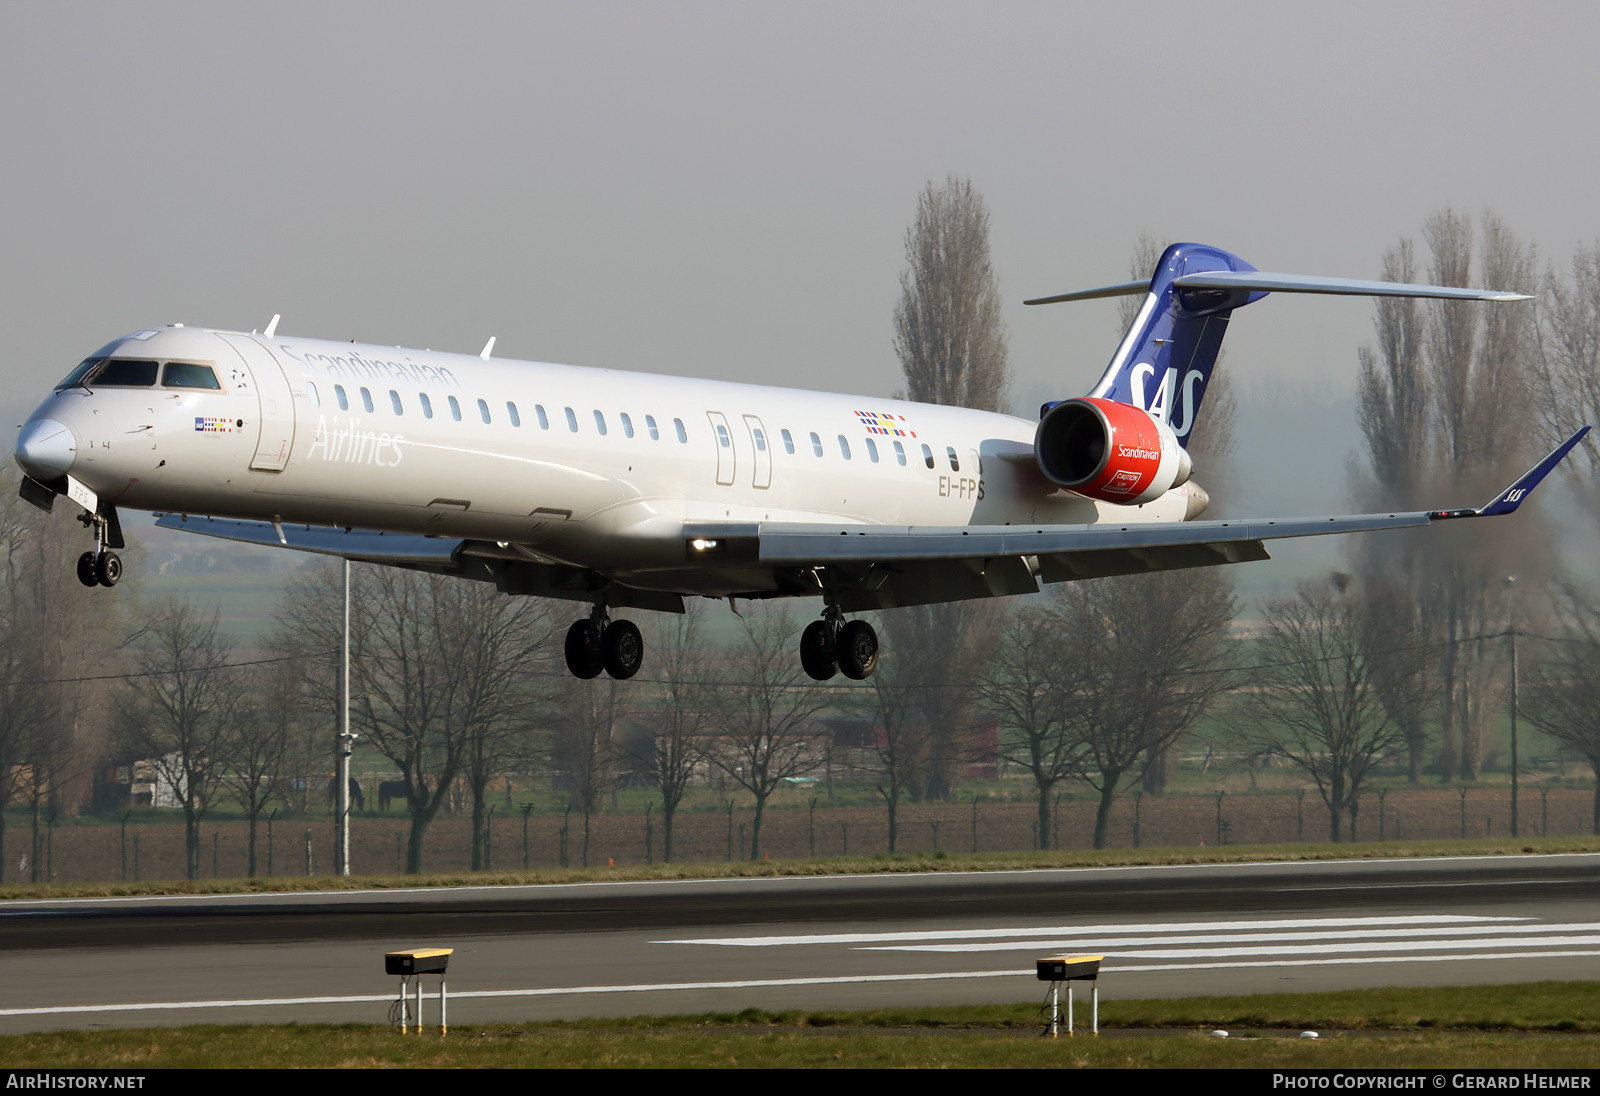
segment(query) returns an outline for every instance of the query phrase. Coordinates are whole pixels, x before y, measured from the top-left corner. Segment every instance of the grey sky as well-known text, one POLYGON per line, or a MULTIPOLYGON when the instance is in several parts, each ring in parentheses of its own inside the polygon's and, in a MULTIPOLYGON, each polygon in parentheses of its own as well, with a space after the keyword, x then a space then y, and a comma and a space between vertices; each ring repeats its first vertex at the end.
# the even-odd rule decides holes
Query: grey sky
MULTIPOLYGON (((1436 208, 1493 209, 1558 262, 1595 233, 1600 147, 1582 123, 1600 98, 1600 9, 1578 4, 1298 3, 377 4, 267 4, 7 4, 0 8, 0 71, 5 133, 3 290, 10 337, 0 371, 13 415, 24 410, 88 351, 126 330, 171 321, 252 329, 281 311, 286 333, 476 351, 492 333, 500 355, 877 393, 899 384, 889 336, 905 231, 919 186, 952 171, 969 175, 991 204, 995 263, 1007 301, 1018 405, 1084 391, 1114 345, 1114 301, 1025 310, 1020 299, 1120 280, 1139 231, 1227 246, 1263 269, 1375 277, 1382 251, 1436 208)), ((1372 307, 1364 301, 1275 297, 1236 316, 1227 353, 1257 422, 1269 400, 1314 422, 1245 437, 1237 473, 1258 512, 1308 512, 1344 503, 1355 346, 1367 338, 1372 307)))

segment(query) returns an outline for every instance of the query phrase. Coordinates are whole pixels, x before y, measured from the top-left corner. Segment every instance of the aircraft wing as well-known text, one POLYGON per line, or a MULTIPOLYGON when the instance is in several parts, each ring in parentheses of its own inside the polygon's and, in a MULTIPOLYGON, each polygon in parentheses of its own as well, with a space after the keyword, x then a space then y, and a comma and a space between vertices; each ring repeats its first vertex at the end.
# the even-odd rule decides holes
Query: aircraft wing
MULTIPOLYGON (((822 592, 815 576, 820 568, 845 612, 1036 592, 1040 583, 1266 560, 1268 540, 1428 526, 1440 521, 1511 514, 1590 429, 1585 426, 1485 505, 1475 508, 1293 518, 1080 525, 931 526, 761 522, 688 522, 681 526, 689 568, 771 571, 785 593, 822 592)), ((536 563, 492 544, 456 538, 167 514, 156 525, 238 541, 494 581, 508 592, 586 601, 608 580, 582 568, 536 563)), ((679 595, 624 586, 614 597, 614 604, 681 613, 679 595)))
POLYGON ((159 527, 270 547, 286 547, 301 551, 346 558, 356 561, 395 565, 409 565, 424 569, 450 569, 464 542, 458 538, 444 538, 361 529, 349 529, 215 518, 195 515, 163 514, 154 523, 159 527))
POLYGON ((1590 429, 1586 425, 1485 505, 1475 508, 1278 519, 1079 525, 915 527, 852 524, 742 523, 691 523, 684 526, 689 557, 725 557, 729 563, 798 570, 825 567, 846 611, 1035 592, 1039 583, 1270 559, 1267 540, 1427 526, 1440 521, 1511 514, 1590 429))

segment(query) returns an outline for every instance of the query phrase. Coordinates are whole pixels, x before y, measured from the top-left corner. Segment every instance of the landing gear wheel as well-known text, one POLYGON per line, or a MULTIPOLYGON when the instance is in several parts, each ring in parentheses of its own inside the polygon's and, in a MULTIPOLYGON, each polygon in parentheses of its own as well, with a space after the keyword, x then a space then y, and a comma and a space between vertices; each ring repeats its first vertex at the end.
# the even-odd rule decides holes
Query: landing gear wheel
POLYGON ((120 579, 122 572, 122 563, 119 556, 115 553, 110 551, 102 551, 95 562, 95 571, 99 586, 112 587, 116 585, 120 579))
POLYGON ((632 678, 640 669, 644 654, 643 640, 639 630, 633 622, 626 620, 617 620, 610 623, 603 632, 600 645, 604 668, 611 677, 621 680, 632 678))
POLYGON ((589 618, 575 622, 565 636, 564 650, 566 662, 569 670, 575 677, 587 680, 598 676, 604 668, 601 646, 602 632, 600 623, 589 618))
POLYGON ((78 558, 76 570, 78 579, 84 586, 91 587, 98 586, 100 581, 97 571, 95 554, 91 552, 85 552, 78 558))
POLYGON ((814 680, 823 681, 831 679, 838 671, 839 665, 835 655, 832 632, 827 621, 817 620, 808 625, 802 634, 800 652, 803 669, 814 680))
POLYGON ((862 680, 871 676, 876 669, 878 658, 878 640, 874 629, 867 621, 857 620, 846 623, 840 628, 837 643, 838 666, 847 677, 856 680, 862 680))

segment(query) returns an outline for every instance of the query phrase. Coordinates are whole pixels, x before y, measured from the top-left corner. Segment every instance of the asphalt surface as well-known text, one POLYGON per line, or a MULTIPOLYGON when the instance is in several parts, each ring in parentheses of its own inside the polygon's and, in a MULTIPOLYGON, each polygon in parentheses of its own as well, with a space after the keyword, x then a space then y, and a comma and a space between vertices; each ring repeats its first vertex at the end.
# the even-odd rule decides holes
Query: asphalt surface
MULTIPOLYGON (((10 902, 0 906, 0 1031, 204 1022, 383 1021, 399 983, 383 974, 383 952, 414 946, 452 947, 449 1012, 451 1025, 580 1016, 1039 1000, 1034 959, 1063 951, 1107 955, 1099 990, 1105 998, 1326 989, 1368 985, 1452 984, 1600 977, 1600 855, 1574 855, 799 878, 362 892, 10 902)), ((426 978, 425 1020, 437 1024, 437 979, 426 978)))

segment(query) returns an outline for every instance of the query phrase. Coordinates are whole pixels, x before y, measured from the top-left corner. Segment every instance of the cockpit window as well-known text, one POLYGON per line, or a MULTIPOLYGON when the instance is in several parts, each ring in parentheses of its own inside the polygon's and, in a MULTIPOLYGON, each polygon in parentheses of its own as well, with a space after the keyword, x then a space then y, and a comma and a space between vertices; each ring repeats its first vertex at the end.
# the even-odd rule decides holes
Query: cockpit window
POLYGON ((57 390, 79 387, 155 387, 159 373, 164 387, 212 390, 221 391, 221 385, 211 364, 175 362, 160 363, 152 360, 106 357, 94 357, 81 363, 57 386, 57 390))
POLYGON ((190 388, 219 390, 220 386, 214 370, 210 365, 176 362, 169 362, 164 366, 162 374, 162 384, 166 387, 190 388))
POLYGON ((104 358, 88 358, 79 365, 57 386, 57 390, 68 389, 78 386, 91 371, 103 363, 104 358))
POLYGON ((109 358, 84 381, 90 387, 103 386, 154 387, 157 375, 157 362, 150 360, 142 360, 109 358))

